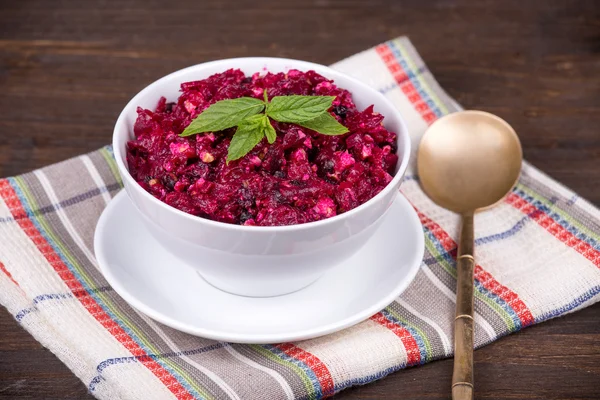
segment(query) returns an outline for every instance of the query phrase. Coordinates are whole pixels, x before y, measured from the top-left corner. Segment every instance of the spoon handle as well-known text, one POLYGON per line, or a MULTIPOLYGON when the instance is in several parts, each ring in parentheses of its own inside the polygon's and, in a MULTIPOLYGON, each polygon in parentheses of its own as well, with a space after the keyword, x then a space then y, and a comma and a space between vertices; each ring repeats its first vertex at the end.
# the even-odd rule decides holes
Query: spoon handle
POLYGON ((454 365, 452 383, 452 400, 473 400, 473 350, 474 324, 473 315, 474 269, 475 261, 473 256, 474 240, 473 212, 462 215, 462 226, 457 261, 457 283, 456 316, 454 323, 454 365))

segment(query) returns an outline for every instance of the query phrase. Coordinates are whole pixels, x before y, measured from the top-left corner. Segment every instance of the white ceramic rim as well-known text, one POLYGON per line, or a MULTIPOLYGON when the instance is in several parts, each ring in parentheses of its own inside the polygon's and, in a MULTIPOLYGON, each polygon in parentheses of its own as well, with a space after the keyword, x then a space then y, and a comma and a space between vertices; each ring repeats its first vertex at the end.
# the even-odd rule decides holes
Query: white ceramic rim
POLYGON ((215 221, 186 213, 159 200, 142 188, 132 177, 122 159, 123 150, 117 145, 117 138, 123 121, 126 117, 126 111, 140 103, 139 98, 152 90, 153 86, 165 80, 175 78, 201 66, 218 66, 223 63, 223 68, 229 69, 239 61, 250 60, 265 63, 271 60, 284 61, 290 62, 294 68, 306 70, 326 70, 325 77, 335 80, 335 75, 351 81, 365 90, 375 92, 381 102, 386 103, 392 109, 396 108, 384 95, 362 82, 352 77, 323 65, 293 59, 269 57, 243 57, 218 60, 195 65, 174 72, 155 81, 143 89, 128 102, 118 117, 113 133, 113 150, 119 171, 123 180, 127 180, 129 184, 149 200, 158 206, 176 213, 185 218, 212 226, 246 232, 264 231, 269 232, 278 232, 302 230, 333 223, 340 219, 350 217, 382 198, 394 188, 402 179, 408 165, 411 152, 411 142, 406 125, 398 110, 397 118, 401 127, 401 132, 395 132, 398 136, 402 135, 405 144, 403 155, 397 154, 401 160, 401 164, 393 178, 377 195, 359 206, 349 211, 323 220, 294 225, 280 226, 252 226, 238 225, 215 221))
MULTIPOLYGON (((110 209, 115 208, 120 196, 125 197, 125 201, 131 201, 122 190, 109 204, 99 218, 94 237, 94 245, 95 253, 101 272, 111 287, 129 304, 154 320, 180 331, 197 336, 215 340, 237 343, 258 344, 266 344, 304 340, 322 336, 342 330, 365 320, 383 309, 393 302, 413 281, 420 267, 424 254, 424 237, 419 219, 414 209, 401 193, 393 200, 402 203, 400 206, 406 209, 413 226, 417 229, 417 248, 410 260, 411 265, 409 271, 388 294, 364 310, 342 320, 318 327, 301 331, 286 335, 267 334, 257 335, 232 334, 226 332, 198 327, 193 327, 156 311, 139 300, 126 289, 111 273, 109 268, 105 267, 108 263, 100 245, 101 234, 109 220, 110 209)), ((397 229, 404 229, 404 226, 397 229)), ((198 279, 202 279, 199 275, 198 279)))

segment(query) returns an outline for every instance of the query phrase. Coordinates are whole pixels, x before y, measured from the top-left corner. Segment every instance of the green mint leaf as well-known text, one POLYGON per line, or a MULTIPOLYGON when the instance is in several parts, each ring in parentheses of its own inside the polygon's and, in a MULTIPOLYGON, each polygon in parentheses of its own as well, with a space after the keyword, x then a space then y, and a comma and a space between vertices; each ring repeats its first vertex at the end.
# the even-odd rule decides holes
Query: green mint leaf
POLYGON ((263 114, 259 115, 254 115, 240 122, 240 123, 229 145, 227 159, 226 158, 227 163, 241 158, 249 152, 261 141, 265 134, 265 119, 267 119, 267 124, 270 124, 267 117, 263 114))
POLYGON ((307 128, 317 132, 321 134, 328 135, 340 135, 348 132, 349 131, 345 126, 341 124, 328 112, 325 112, 315 118, 307 121, 297 122, 296 124, 307 128))
POLYGON ((266 136, 269 143, 269 144, 273 144, 276 140, 277 134, 270 121, 268 117, 266 115, 265 117, 264 130, 265 136, 266 136))
POLYGON ((292 95, 288 96, 276 96, 272 98, 270 103, 267 104, 266 110, 266 114, 273 119, 280 122, 297 123, 314 119, 324 112, 328 110, 331 106, 335 96, 313 96, 292 95))
POLYGON ((210 106, 201 113, 187 126, 180 136, 188 136, 199 133, 219 131, 230 128, 239 124, 247 118, 263 111, 265 104, 262 100, 248 97, 244 97, 236 99, 218 101, 210 106))

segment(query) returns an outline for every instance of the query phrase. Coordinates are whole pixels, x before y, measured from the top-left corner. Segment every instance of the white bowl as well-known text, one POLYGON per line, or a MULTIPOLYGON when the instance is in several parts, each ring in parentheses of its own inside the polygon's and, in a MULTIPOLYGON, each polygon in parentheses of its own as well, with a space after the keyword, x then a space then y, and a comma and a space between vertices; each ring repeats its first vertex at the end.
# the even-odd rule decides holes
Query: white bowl
MULTIPOLYGON (((155 81, 140 92, 125 106, 116 123, 113 136, 113 147, 117 165, 127 194, 142 216, 148 231, 171 253, 198 271, 204 279, 219 289, 235 294, 258 297, 281 295, 299 290, 315 281, 327 270, 343 261, 358 251, 375 232, 397 195, 410 155, 410 140, 406 126, 396 108, 378 91, 342 73, 318 64, 282 58, 239 58, 208 62, 180 70, 155 81), (126 159, 126 143, 134 138, 133 126, 137 116, 136 107, 154 109, 161 95, 174 102, 179 97, 180 83, 202 79, 231 68, 240 68, 247 76, 256 72, 284 72, 294 68, 303 71, 313 70, 334 81, 336 85, 349 90, 359 110, 374 104, 374 110, 384 115, 384 126, 397 134, 399 162, 392 181, 375 197, 351 211, 320 221, 297 225, 274 227, 245 226, 222 223, 187 214, 160 201, 144 190, 129 174, 126 159)), ((369 266, 365 264, 365 273, 368 274, 369 266)))

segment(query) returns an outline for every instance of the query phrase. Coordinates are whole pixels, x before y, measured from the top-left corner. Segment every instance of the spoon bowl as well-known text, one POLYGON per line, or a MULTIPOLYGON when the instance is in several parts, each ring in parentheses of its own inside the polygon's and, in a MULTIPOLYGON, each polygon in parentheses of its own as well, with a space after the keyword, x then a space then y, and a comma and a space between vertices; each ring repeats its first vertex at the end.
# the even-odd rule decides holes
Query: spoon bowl
POLYGON ((504 198, 515 184, 519 176, 522 160, 522 149, 517 135, 510 125, 500 118, 492 114, 480 111, 463 111, 446 116, 438 120, 429 128, 420 145, 418 157, 418 171, 423 188, 429 197, 440 206, 460 214, 492 206, 504 198))

